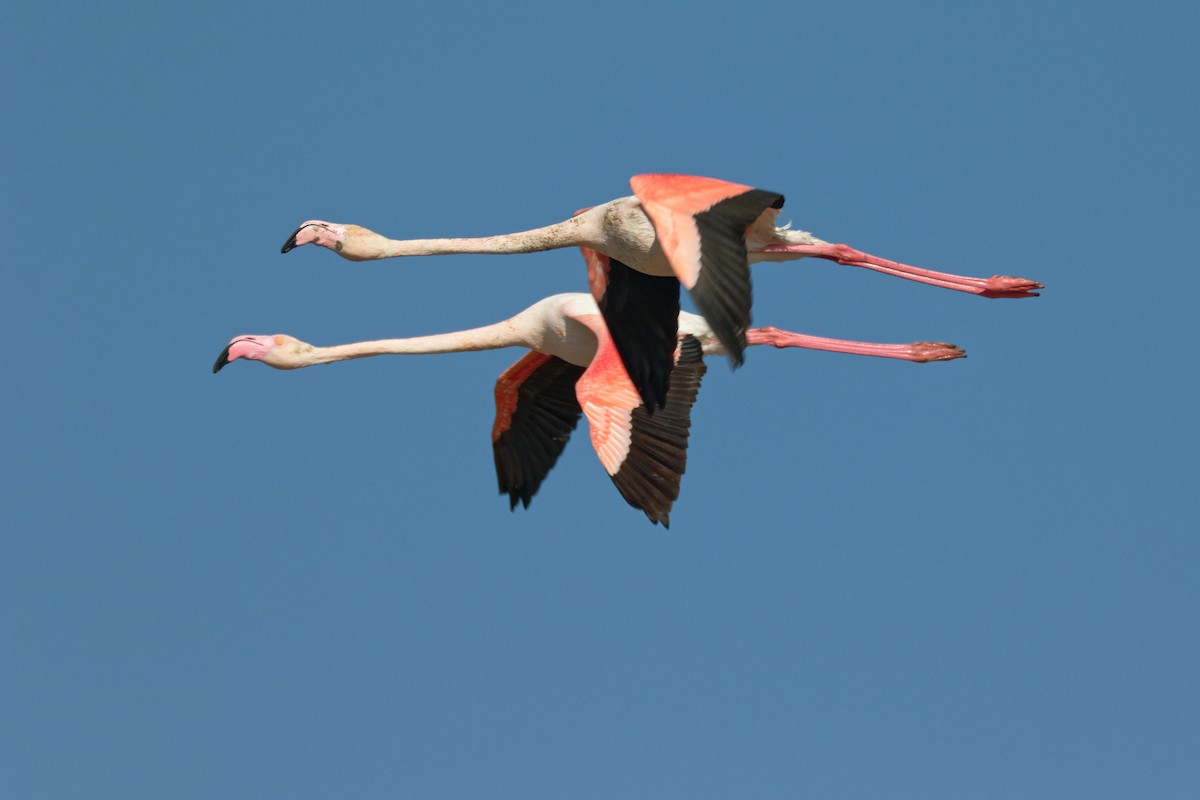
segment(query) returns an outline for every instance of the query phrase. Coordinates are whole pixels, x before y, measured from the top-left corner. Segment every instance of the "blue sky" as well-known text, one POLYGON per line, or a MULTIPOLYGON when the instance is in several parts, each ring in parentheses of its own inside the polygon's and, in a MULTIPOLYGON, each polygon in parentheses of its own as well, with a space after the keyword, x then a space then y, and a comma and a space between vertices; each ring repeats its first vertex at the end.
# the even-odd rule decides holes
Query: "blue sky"
POLYGON ((1195 309, 1200 282, 1191 255, 1198 199, 1197 10, 1190 4, 787 4, 589 5, 205 4, 37 3, 9 7, 0 37, 4 118, 4 412, 0 526, 0 795, 43 798, 436 797, 1193 797, 1200 789, 1195 309), (477 235, 527 229, 628 192, 628 176, 649 171, 706 174, 783 192, 796 226, 886 257, 946 271, 1029 276, 1048 285, 1037 300, 990 301, 823 262, 755 266, 755 321, 811 334, 877 341, 945 340, 965 347, 968 360, 928 365, 758 348, 736 374, 714 359, 695 411, 689 466, 669 532, 651 526, 614 491, 580 431, 528 510, 512 513, 496 491, 490 450, 493 382, 517 351, 368 360, 287 374, 240 362, 213 377, 211 362, 236 333, 289 333, 319 345, 448 331, 497 321, 552 293, 586 289, 577 252, 350 264, 313 247, 280 256, 279 244, 305 218, 355 222, 398 237, 477 235))

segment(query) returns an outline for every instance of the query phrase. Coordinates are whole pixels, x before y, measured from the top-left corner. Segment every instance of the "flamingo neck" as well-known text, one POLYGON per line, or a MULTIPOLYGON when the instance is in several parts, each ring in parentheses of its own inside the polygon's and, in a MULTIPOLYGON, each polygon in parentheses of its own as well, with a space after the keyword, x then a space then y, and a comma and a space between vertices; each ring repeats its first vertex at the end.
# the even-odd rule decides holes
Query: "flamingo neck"
POLYGON ((489 350, 513 346, 529 346, 524 337, 505 324, 500 324, 454 333, 409 338, 377 340, 327 347, 315 347, 303 356, 303 366, 307 366, 381 355, 408 355, 435 354, 489 350))
POLYGON ((366 257, 377 258, 456 254, 508 254, 531 253, 579 245, 584 231, 581 218, 572 218, 559 223, 531 230, 487 237, 396 240, 380 236, 373 246, 368 245, 369 250, 377 250, 366 257))

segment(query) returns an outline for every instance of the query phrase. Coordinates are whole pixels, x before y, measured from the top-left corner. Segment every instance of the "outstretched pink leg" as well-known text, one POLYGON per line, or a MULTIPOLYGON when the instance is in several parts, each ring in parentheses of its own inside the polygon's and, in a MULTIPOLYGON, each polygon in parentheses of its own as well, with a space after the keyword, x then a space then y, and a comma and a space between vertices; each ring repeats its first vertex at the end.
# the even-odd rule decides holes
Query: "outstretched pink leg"
POLYGON ((823 258, 845 265, 863 267, 920 282, 988 297, 1018 298, 1038 296, 1033 290, 1044 288, 1043 284, 1028 279, 998 275, 987 279, 962 276, 919 268, 870 255, 844 244, 804 244, 781 242, 754 249, 753 253, 785 253, 823 258))
POLYGON ((910 344, 882 344, 826 338, 790 332, 772 327, 750 329, 746 332, 748 345, 770 345, 780 348, 793 347, 897 359, 919 362, 942 361, 966 357, 966 353, 960 348, 951 344, 931 342, 918 342, 910 344))

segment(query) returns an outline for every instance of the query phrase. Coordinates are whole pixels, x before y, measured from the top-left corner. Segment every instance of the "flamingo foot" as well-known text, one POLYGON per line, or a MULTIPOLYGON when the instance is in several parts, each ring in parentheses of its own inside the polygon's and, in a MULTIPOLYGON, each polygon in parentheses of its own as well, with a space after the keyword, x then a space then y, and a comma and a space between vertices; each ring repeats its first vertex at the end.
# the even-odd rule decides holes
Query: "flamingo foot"
POLYGON ((952 344, 935 342, 917 342, 910 345, 911 353, 909 360, 919 363, 925 363, 935 361, 946 361, 964 357, 968 356, 964 350, 952 344))
POLYGON ((1043 284, 1027 279, 1016 277, 995 275, 986 281, 987 289, 978 293, 982 296, 992 298, 1017 298, 1039 296, 1034 290, 1044 288, 1043 284))

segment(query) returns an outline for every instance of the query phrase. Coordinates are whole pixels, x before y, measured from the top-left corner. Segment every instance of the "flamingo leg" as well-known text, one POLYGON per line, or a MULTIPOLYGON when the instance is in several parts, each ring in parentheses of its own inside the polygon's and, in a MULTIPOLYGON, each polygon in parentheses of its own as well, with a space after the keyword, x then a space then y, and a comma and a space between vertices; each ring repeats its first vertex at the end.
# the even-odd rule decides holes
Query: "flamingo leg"
POLYGON ((935 342, 919 342, 908 344, 883 344, 836 339, 801 334, 769 327, 751 329, 747 333, 748 345, 770 345, 780 348, 792 347, 905 360, 920 363, 949 360, 966 357, 966 353, 960 348, 951 344, 935 342))
POLYGON ((843 244, 805 244, 781 242, 754 249, 753 254, 792 254, 798 256, 812 256, 834 261, 839 264, 862 267, 919 282, 993 298, 1019 298, 1037 296, 1034 290, 1044 288, 1043 284, 1023 278, 997 275, 990 278, 975 278, 928 270, 873 256, 843 244))

